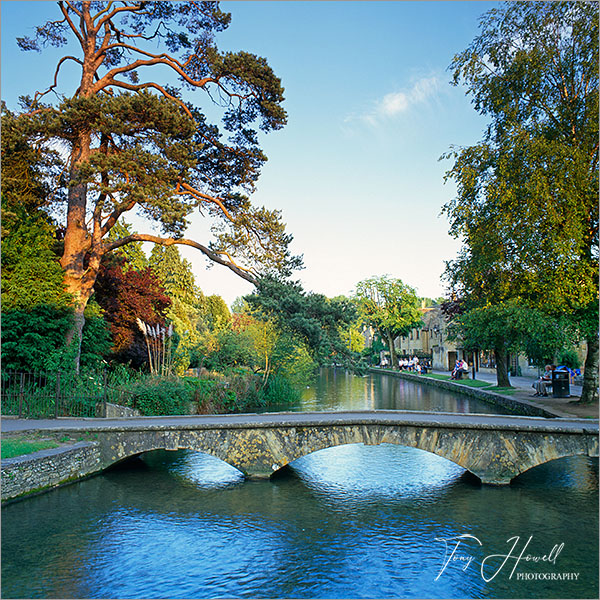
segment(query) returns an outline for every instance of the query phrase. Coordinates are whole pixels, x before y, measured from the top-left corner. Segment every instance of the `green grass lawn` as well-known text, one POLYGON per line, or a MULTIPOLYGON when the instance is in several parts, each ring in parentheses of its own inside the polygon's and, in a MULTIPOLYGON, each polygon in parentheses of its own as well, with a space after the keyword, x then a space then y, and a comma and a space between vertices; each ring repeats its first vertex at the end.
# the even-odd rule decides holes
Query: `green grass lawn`
POLYGON ((514 388, 513 388, 493 386, 488 388, 487 387, 488 391, 492 391, 503 395, 508 395, 510 396, 514 394, 517 390, 514 388))
POLYGON ((9 437, 11 438, 6 438, 1 441, 1 458, 4 459, 27 454, 40 450, 58 447, 59 444, 53 441, 47 440, 38 440, 34 441, 23 437, 9 437))
POLYGON ((426 377, 439 380, 449 380, 452 378, 448 375, 445 375, 433 373, 429 373, 425 374, 422 374, 423 377, 426 377))
POLYGON ((455 383, 471 387, 489 387, 491 384, 488 382, 480 380, 465 379, 457 380, 455 381, 451 379, 451 376, 441 374, 430 373, 421 375, 424 377, 428 377, 434 379, 448 381, 454 381, 455 383))
POLYGON ((491 383, 486 381, 478 380, 466 379, 468 380, 457 380, 456 383, 458 384, 467 386, 472 387, 489 388, 491 385, 491 383))

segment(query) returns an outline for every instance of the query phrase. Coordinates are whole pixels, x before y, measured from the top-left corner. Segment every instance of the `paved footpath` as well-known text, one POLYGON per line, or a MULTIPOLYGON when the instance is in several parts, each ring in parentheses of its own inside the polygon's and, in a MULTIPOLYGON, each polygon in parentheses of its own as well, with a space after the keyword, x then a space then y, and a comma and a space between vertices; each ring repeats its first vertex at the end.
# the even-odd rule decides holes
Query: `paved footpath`
POLYGON ((284 412, 276 413, 187 416, 141 417, 129 417, 113 419, 78 419, 64 418, 43 420, 11 419, 2 419, 1 428, 3 433, 39 430, 51 432, 74 430, 91 432, 103 430, 152 430, 238 428, 353 425, 368 424, 388 424, 484 429, 554 431, 598 431, 598 423, 592 420, 572 418, 549 419, 541 417, 527 417, 523 416, 420 412, 416 411, 396 411, 379 410, 375 411, 284 412))
MULTIPOLYGON (((509 377, 511 385, 516 389, 510 396, 511 398, 540 406, 565 417, 571 416, 581 418, 598 419, 599 415, 599 406, 598 402, 587 405, 578 404, 577 402, 581 395, 582 387, 577 385, 570 385, 570 397, 566 398, 554 398, 550 393, 548 397, 534 397, 535 391, 532 385, 537 379, 536 377, 526 376, 509 377)), ((497 378, 495 373, 476 372, 476 379, 488 382, 493 385, 497 385, 497 378)), ((449 375, 449 372, 440 370, 433 370, 433 373, 445 375, 449 375)))

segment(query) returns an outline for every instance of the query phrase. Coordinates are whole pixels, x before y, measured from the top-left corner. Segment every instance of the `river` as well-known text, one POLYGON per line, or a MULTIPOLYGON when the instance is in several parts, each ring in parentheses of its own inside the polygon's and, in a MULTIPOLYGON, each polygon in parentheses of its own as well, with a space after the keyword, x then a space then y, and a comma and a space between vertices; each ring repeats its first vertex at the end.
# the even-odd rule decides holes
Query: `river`
MULTIPOLYGON (((235 469, 208 455, 187 451, 150 453, 90 479, 2 508, 2 598, 598 598, 598 460, 578 457, 557 460, 524 473, 506 487, 481 486, 478 480, 453 463, 420 450, 384 444, 380 446, 349 445, 320 451, 293 462, 292 468, 271 481, 245 481, 235 469)), ((494 407, 431 388, 380 375, 361 378, 325 369, 316 384, 306 390, 297 410, 381 408, 399 408, 470 412, 496 412, 494 407)))

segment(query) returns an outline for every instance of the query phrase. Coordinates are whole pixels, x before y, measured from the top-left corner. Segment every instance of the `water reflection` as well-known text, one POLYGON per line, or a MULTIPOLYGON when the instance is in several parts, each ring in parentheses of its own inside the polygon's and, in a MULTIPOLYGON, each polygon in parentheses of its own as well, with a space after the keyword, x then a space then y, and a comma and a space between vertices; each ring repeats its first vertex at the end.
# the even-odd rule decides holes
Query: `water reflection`
POLYGON ((301 401, 296 406, 284 405, 268 407, 269 413, 282 410, 303 411, 360 410, 401 410, 441 412, 500 414, 508 414, 509 411, 499 406, 429 385, 417 383, 389 375, 375 374, 368 374, 363 377, 358 377, 347 371, 339 369, 322 368, 314 384, 303 390, 301 401))
MULTIPOLYGON (((214 457, 190 451, 157 451, 124 463, 100 476, 5 507, 2 511, 2 598, 246 598, 537 598, 595 598, 598 594, 598 460, 581 457, 564 458, 529 470, 507 487, 483 486, 458 465, 426 451, 386 444, 371 446, 353 444, 321 450, 294 461, 286 472, 271 482, 245 482, 238 471, 214 457), (578 581, 518 581, 505 571, 492 581, 483 581, 478 568, 487 555, 506 551, 509 538, 531 539, 531 553, 547 552, 556 544, 565 543, 554 570, 579 573, 578 581), (482 542, 464 547, 474 561, 465 571, 462 564, 449 564, 443 574, 445 540, 468 533, 482 542)), ((391 403, 400 392, 393 382, 365 378, 357 381, 329 374, 329 409, 342 392, 374 399, 386 389, 391 403)), ((531 572, 550 571, 547 564, 525 566, 531 572)))

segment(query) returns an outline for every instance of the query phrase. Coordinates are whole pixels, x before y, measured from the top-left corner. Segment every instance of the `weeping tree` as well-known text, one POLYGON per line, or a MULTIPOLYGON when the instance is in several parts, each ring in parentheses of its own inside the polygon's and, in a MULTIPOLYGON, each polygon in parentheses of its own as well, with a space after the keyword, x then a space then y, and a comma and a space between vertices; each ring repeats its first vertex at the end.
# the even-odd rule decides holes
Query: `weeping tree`
POLYGON ((457 196, 443 208, 450 220, 450 233, 464 242, 457 259, 447 264, 446 274, 452 293, 463 301, 465 310, 475 310, 514 301, 543 312, 553 322, 569 316, 576 324, 588 347, 581 402, 593 402, 598 396, 598 4, 589 2, 509 2, 484 14, 480 21, 480 34, 452 62, 453 83, 464 85, 477 111, 490 119, 482 141, 471 147, 453 149, 446 157, 455 161, 446 176, 457 184, 457 196))
POLYGON ((92 293, 103 255, 136 241, 166 245, 181 244, 196 248, 211 261, 225 266, 252 283, 260 273, 271 272, 287 275, 302 262, 287 249, 292 238, 287 234, 279 212, 253 206, 249 198, 266 158, 259 145, 258 133, 280 129, 286 122, 282 84, 264 58, 245 52, 220 52, 215 44, 215 34, 229 27, 230 15, 221 11, 217 2, 88 2, 61 1, 57 3, 57 18, 37 27, 34 37, 17 38, 21 50, 42 52, 46 46, 67 47, 51 73, 47 86, 21 100, 21 112, 15 115, 4 109, 3 135, 21 139, 40 151, 62 148, 63 167, 46 200, 49 211, 57 207, 64 216, 64 246, 61 258, 65 289, 74 297, 75 323, 66 340, 70 343, 81 339, 85 307, 92 293), (137 233, 108 237, 122 215, 133 210, 157 224, 160 233, 137 233), (198 241, 184 236, 191 214, 198 211, 212 222, 210 239, 198 241), (76 90, 61 90, 61 70, 70 63, 80 72, 76 90), (202 99, 218 117, 216 124, 201 110, 202 99))

